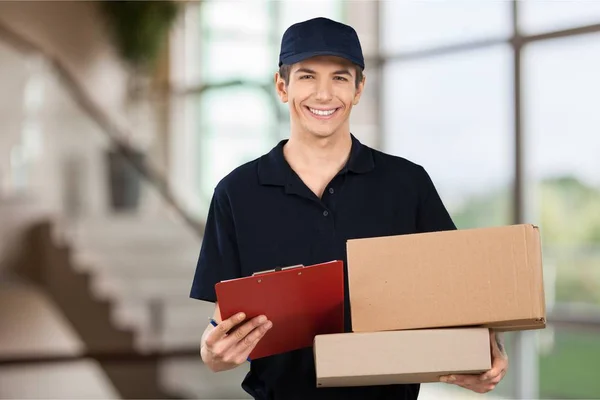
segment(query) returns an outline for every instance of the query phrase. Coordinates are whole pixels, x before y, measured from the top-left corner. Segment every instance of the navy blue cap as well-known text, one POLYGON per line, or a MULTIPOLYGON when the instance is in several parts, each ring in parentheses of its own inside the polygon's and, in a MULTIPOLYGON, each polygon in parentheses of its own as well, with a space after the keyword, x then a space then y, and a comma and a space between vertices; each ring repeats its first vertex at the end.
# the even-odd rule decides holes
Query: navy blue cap
POLYGON ((332 20, 327 18, 319 17, 291 25, 285 32, 282 38, 279 59, 279 67, 283 64, 291 65, 311 57, 322 55, 328 55, 341 57, 346 59, 359 66, 363 69, 365 68, 364 59, 360 42, 357 33, 352 27, 332 20))

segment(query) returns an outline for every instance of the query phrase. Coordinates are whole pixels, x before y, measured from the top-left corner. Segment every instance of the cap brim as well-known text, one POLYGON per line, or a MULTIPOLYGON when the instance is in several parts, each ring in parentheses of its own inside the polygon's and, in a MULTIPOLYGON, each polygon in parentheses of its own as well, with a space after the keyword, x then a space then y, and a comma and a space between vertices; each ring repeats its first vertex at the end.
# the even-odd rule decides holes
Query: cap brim
POLYGON ((362 61, 351 57, 347 54, 340 52, 326 50, 324 51, 318 51, 306 52, 297 54, 281 59, 279 66, 283 64, 290 65, 313 57, 326 55, 335 56, 348 60, 364 69, 364 65, 362 61))

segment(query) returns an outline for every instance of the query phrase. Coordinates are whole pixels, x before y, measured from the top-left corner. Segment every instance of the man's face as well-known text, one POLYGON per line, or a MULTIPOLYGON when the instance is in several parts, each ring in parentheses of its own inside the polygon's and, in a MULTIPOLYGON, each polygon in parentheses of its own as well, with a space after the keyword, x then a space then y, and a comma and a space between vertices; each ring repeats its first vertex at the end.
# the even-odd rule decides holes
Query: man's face
POLYGON ((320 138, 330 137, 338 132, 349 131, 349 118, 352 107, 358 103, 364 86, 364 77, 357 89, 355 84, 356 74, 355 67, 349 62, 341 58, 329 56, 321 56, 308 59, 292 65, 290 72, 289 83, 286 87, 284 80, 277 73, 276 78, 276 85, 278 93, 282 101, 289 104, 292 128, 320 138))

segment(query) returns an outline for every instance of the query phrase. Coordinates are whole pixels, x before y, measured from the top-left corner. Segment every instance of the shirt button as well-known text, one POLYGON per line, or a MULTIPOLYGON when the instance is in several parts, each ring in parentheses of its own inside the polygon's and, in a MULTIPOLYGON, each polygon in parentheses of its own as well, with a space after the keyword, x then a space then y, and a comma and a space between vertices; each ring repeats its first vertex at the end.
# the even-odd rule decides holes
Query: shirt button
POLYGON ((329 213, 326 209, 324 212, 323 210, 323 216, 327 217, 329 213))
POLYGON ((334 189, 333 188, 329 188, 329 193, 332 194, 334 193, 334 189))

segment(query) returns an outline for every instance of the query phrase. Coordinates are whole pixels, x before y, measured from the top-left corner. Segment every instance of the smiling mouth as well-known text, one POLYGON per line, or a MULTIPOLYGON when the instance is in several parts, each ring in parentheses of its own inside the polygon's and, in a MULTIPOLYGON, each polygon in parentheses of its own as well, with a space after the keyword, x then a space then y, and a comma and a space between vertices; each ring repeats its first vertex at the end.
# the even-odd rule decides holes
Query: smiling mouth
POLYGON ((312 115, 320 119, 327 119, 332 117, 335 112, 339 110, 339 108, 327 109, 328 110, 317 109, 309 107, 306 107, 312 115))

